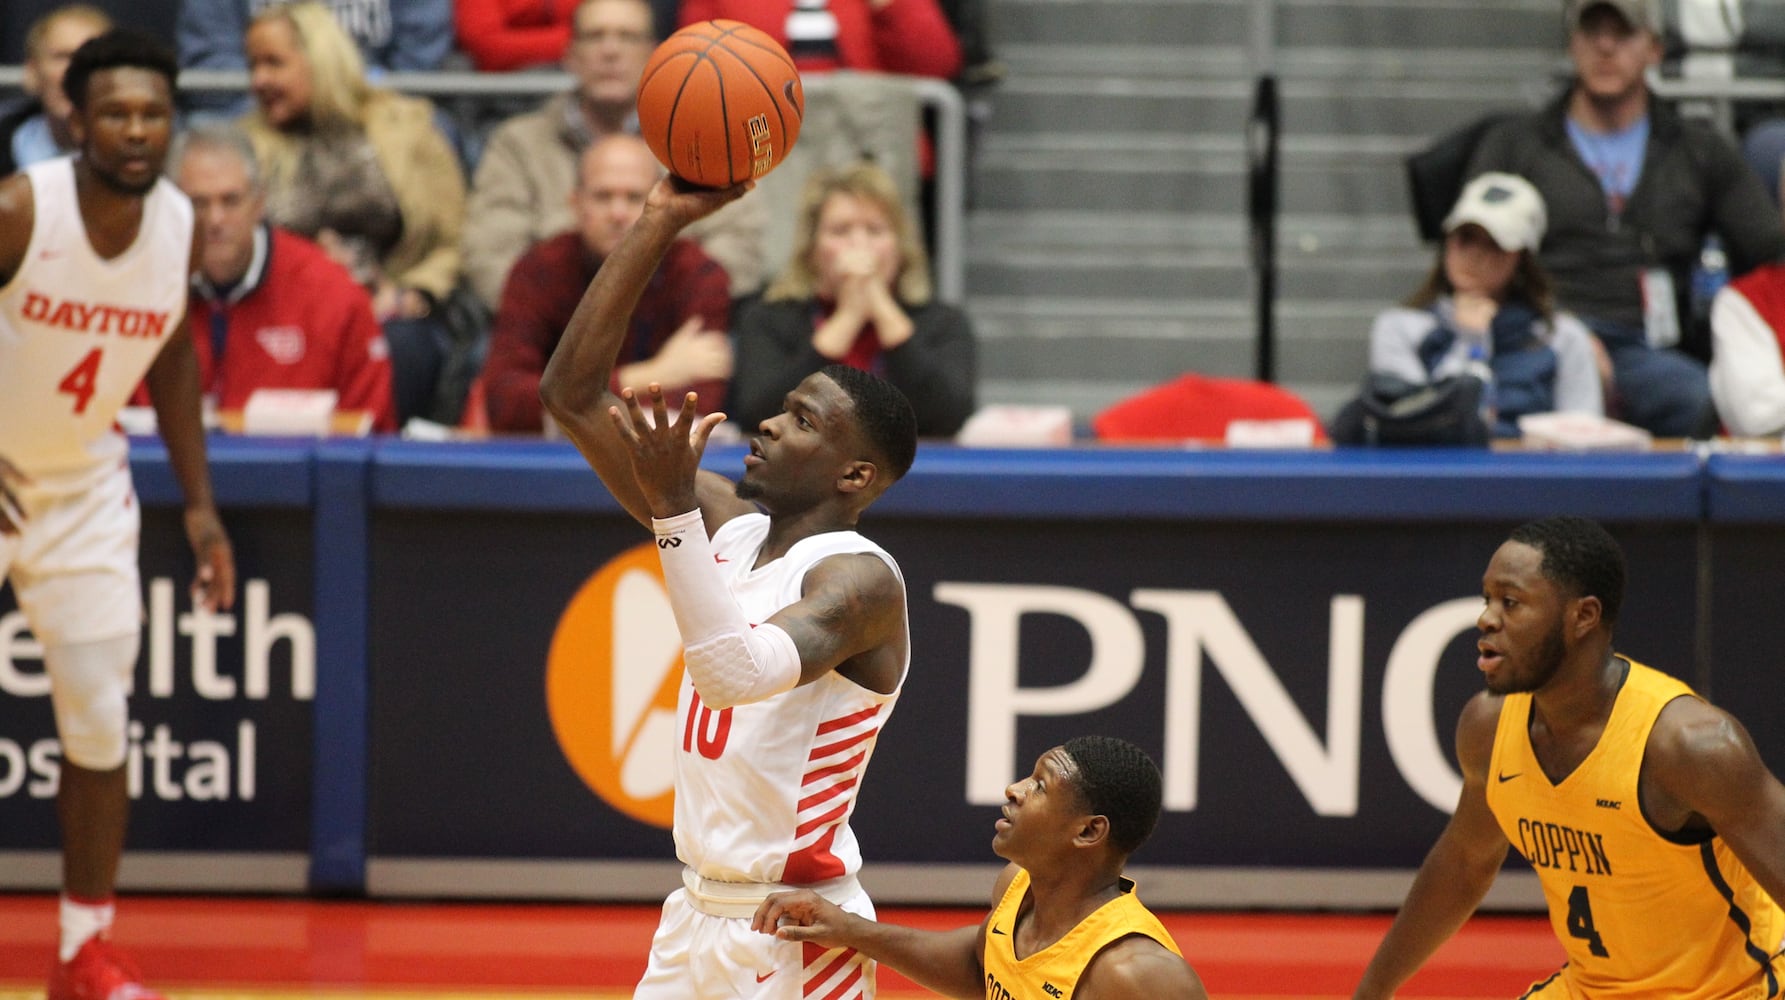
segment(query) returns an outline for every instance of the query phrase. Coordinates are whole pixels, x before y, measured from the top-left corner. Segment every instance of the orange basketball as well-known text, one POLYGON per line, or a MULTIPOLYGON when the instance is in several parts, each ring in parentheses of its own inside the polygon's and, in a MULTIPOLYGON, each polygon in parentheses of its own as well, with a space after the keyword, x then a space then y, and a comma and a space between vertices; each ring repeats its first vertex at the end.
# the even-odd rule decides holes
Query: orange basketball
POLYGON ((655 49, 642 74, 637 110, 642 136, 658 159, 675 175, 701 186, 722 187, 761 177, 778 165, 797 140, 804 111, 804 97, 800 76, 787 52, 767 34, 742 22, 718 19, 693 24, 677 31, 655 49))

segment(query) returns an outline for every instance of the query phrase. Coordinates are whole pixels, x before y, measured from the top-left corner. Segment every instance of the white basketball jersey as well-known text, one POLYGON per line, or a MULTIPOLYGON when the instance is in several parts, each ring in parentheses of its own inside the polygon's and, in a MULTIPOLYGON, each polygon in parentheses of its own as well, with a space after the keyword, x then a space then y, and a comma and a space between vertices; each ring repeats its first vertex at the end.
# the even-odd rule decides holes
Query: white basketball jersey
MULTIPOLYGON (((718 711, 702 706, 685 671, 681 682, 677 716, 682 723, 676 750, 674 828, 678 857, 703 877, 724 881, 810 884, 857 872, 861 854, 848 822, 873 749, 898 695, 869 691, 833 671, 816 681, 765 700, 718 711)), ((752 513, 726 522, 713 536, 714 554, 733 594, 753 626, 800 599, 803 577, 818 561, 842 553, 870 553, 884 560, 904 585, 896 563, 884 550, 854 531, 826 532, 797 542, 786 555, 759 569, 751 569, 770 525, 767 516, 752 513)), ((909 664, 909 651, 899 677, 901 686, 909 664)))
POLYGON ((28 248, 17 272, 0 291, 0 453, 30 477, 61 477, 115 464, 128 445, 114 426, 115 418, 183 317, 187 301, 193 214, 188 198, 163 177, 147 195, 137 238, 123 253, 109 260, 100 258, 89 241, 76 196, 73 160, 63 156, 26 169, 32 189, 36 217, 28 248))

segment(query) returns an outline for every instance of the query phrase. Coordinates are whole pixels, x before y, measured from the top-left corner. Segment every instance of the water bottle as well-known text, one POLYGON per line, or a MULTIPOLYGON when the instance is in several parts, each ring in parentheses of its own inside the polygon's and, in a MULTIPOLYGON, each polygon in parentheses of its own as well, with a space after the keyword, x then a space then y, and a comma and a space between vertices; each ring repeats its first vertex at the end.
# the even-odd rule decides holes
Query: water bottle
POLYGON ((1690 303, 1693 317, 1700 319, 1708 317, 1712 300, 1716 294, 1729 280, 1727 256, 1718 236, 1712 233, 1707 238, 1691 276, 1690 303))
POLYGON ((1480 416, 1490 436, 1495 436, 1498 416, 1494 374, 1488 359, 1486 334, 1477 334, 1468 337, 1468 350, 1464 373, 1481 381, 1480 416))

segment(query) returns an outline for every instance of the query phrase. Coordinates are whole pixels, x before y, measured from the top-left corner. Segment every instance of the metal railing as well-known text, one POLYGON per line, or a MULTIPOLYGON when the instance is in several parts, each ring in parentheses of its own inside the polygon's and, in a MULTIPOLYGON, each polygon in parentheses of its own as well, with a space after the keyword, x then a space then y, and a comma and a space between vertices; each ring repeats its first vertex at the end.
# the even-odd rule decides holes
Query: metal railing
MULTIPOLYGON (((935 112, 935 198, 933 275, 939 299, 960 303, 965 293, 964 233, 966 118, 964 103, 958 91, 946 81, 918 77, 888 76, 886 80, 909 88, 920 105, 935 112)), ((377 84, 399 92, 429 97, 479 98, 546 97, 571 90, 574 78, 562 72, 483 73, 471 72, 391 72, 378 75, 377 84)), ((248 87, 246 71, 189 69, 181 72, 180 87, 183 91, 241 93, 248 87)), ((22 68, 0 65, 0 89, 18 89, 22 83, 22 68)), ((802 79, 805 91, 822 95, 831 85, 825 75, 815 73, 802 79)))

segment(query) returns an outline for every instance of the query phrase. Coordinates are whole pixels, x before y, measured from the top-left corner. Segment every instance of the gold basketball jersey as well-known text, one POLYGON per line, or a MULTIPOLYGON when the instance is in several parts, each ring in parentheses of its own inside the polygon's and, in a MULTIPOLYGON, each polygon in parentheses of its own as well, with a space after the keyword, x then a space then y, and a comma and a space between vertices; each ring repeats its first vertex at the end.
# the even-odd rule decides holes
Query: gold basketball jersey
POLYGON ((987 1000, 1070 1000, 1086 967, 1102 949, 1128 935, 1139 934, 1152 938, 1181 957, 1181 952, 1164 926, 1138 899, 1133 881, 1122 878, 1122 895, 1104 904, 1055 943, 1019 961, 1014 953, 1014 937, 1017 917, 1030 884, 1029 872, 1020 869, 994 911, 987 932, 984 960, 987 1000))
POLYGON ((1759 998, 1779 996, 1781 970, 1775 966, 1785 928, 1785 917, 1719 837, 1677 838, 1657 832, 1644 816, 1638 797, 1639 776, 1648 737, 1662 709, 1675 698, 1695 695, 1685 683, 1632 661, 1600 741, 1574 771, 1553 785, 1536 760, 1528 733, 1533 701, 1528 693, 1504 698, 1487 778, 1487 802, 1508 839, 1538 872, 1554 929, 1569 958, 1562 972, 1572 995, 1695 998, 1759 998))

